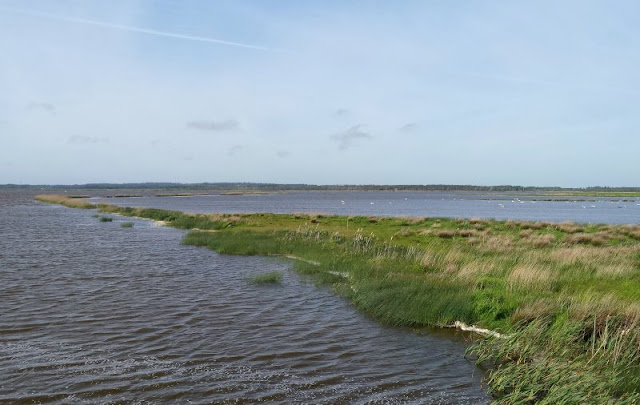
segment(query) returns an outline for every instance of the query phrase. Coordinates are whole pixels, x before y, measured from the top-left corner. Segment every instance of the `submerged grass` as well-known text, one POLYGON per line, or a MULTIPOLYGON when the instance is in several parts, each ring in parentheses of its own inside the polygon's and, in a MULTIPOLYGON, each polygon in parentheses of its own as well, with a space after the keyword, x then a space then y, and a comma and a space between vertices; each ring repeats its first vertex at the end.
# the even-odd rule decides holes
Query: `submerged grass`
POLYGON ((260 274, 250 277, 249 279, 251 282, 259 284, 271 284, 280 283, 283 277, 282 273, 278 272, 269 272, 267 273, 260 274))
MULTIPOLYGON (((245 255, 294 255, 297 270, 315 277, 318 282, 330 284, 357 307, 385 323, 396 325, 447 325, 460 321, 503 332, 507 337, 482 339, 471 350, 478 360, 491 365, 490 388, 500 403, 596 403, 605 402, 640 403, 640 225, 619 226, 474 219, 341 217, 321 214, 257 214, 223 215, 188 214, 174 211, 99 205, 100 212, 154 219, 178 228, 191 230, 182 243, 211 248, 221 253, 245 255)), ((67 200, 45 200, 67 204, 67 200)))

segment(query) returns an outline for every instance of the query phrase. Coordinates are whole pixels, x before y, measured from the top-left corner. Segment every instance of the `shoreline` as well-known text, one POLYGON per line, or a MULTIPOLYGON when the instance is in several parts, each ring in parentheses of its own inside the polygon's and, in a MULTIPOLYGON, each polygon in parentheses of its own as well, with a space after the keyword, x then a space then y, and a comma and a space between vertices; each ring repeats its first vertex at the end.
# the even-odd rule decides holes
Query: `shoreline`
MULTIPOLYGON (((501 338, 505 336, 498 332, 491 330, 478 327, 475 325, 469 325, 457 319, 453 324, 438 326, 445 329, 456 329, 464 332, 468 332, 480 335, 484 337, 494 337, 501 338)), ((294 260, 298 260, 316 266, 320 266, 320 262, 305 259, 294 255, 269 255, 272 256, 276 256, 283 257, 294 260)), ((349 274, 344 272, 328 271, 329 274, 345 278, 349 278, 349 274)), ((161 225, 165 225, 164 221, 161 225)))
POLYGON ((531 398, 537 401, 576 403, 565 399, 570 397, 632 404, 640 399, 640 265, 640 226, 483 220, 477 219, 351 217, 342 217, 329 215, 283 214, 186 214, 178 211, 97 205, 63 196, 39 195, 36 200, 79 208, 97 208, 100 212, 164 221, 165 225, 188 230, 182 243, 211 248, 223 254, 282 256, 293 260, 296 271, 311 275, 320 283, 331 285, 337 293, 349 299, 355 307, 384 323, 394 325, 452 327, 487 336, 469 350, 480 362, 491 364, 489 387, 494 395, 506 402, 531 398), (540 372, 546 374, 545 381, 539 381, 540 372))

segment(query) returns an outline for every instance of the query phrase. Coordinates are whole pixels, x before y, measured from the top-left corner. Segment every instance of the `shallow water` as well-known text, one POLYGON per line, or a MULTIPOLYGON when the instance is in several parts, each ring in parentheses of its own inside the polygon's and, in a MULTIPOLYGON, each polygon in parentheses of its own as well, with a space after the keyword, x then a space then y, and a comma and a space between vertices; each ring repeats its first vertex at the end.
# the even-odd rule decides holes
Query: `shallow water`
POLYGON ((471 192, 345 192, 290 192, 248 195, 226 195, 214 194, 202 196, 176 197, 102 198, 94 201, 127 206, 150 207, 200 213, 223 212, 229 213, 250 212, 265 212, 286 213, 305 212, 344 215, 373 215, 386 216, 487 218, 554 221, 553 222, 571 221, 587 223, 634 224, 640 223, 640 198, 627 199, 602 197, 570 198, 555 198, 560 201, 543 201, 550 197, 512 196, 471 192))
POLYGON ((325 288, 319 288, 289 270, 289 263, 269 258, 224 256, 203 248, 180 245, 183 231, 157 226, 151 221, 118 218, 105 224, 92 217, 95 212, 30 202, 30 194, 3 192, 0 196, 0 272, 0 403, 258 403, 485 403, 490 401, 481 382, 482 372, 464 357, 465 336, 455 332, 421 331, 384 327, 357 312, 346 302, 325 288), (247 280, 250 276, 271 271, 283 272, 283 281, 276 285, 256 285, 247 280), (123 221, 134 221, 134 228, 121 228, 123 221))

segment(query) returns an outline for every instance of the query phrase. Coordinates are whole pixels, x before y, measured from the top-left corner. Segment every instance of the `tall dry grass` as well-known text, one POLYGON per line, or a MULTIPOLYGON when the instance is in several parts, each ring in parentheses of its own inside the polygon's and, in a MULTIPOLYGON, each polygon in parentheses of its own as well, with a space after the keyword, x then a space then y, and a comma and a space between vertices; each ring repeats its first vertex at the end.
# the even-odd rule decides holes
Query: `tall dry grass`
POLYGON ((76 208, 87 209, 96 208, 97 206, 87 201, 83 198, 78 198, 71 196, 56 194, 41 194, 35 196, 34 199, 38 201, 47 203, 63 205, 72 208, 76 208))

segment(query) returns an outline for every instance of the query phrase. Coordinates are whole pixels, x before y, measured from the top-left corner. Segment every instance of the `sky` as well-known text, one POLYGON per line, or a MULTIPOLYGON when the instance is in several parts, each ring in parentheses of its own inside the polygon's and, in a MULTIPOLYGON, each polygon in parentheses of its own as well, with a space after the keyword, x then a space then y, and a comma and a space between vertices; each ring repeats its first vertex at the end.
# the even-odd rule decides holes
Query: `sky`
POLYGON ((409 0, 400 2, 343 0, 275 1, 133 0, 0 0, 0 184, 64 184, 146 182, 255 182, 325 184, 454 184, 582 187, 593 186, 640 186, 640 2, 634 0, 498 1, 409 0))

